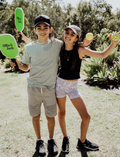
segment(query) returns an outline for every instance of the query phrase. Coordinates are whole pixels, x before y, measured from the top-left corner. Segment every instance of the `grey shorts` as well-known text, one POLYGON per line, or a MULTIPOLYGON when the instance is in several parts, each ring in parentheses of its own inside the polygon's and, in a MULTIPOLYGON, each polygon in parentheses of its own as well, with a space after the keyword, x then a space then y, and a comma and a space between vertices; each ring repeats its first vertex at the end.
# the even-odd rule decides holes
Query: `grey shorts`
POLYGON ((38 116, 41 112, 41 105, 43 102, 45 113, 45 115, 49 117, 53 117, 57 115, 57 106, 55 93, 55 89, 53 88, 45 88, 29 87, 29 85, 27 89, 28 91, 28 101, 29 111, 31 116, 34 117, 38 116))

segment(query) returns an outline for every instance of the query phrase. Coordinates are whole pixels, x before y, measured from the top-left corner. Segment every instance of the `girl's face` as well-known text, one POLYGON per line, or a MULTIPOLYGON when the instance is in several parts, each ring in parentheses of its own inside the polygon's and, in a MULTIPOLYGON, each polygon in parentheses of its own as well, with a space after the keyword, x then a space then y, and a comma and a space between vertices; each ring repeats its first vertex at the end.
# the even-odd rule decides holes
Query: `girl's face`
POLYGON ((73 31, 74 30, 68 29, 66 31, 65 29, 64 36, 64 42, 70 44, 68 43, 73 44, 76 42, 77 42, 78 39, 77 36, 73 31))
POLYGON ((41 24, 38 24, 34 30, 35 32, 38 36, 38 41, 40 39, 44 40, 44 42, 48 40, 49 36, 49 35, 52 31, 52 27, 50 28, 47 24, 43 23, 39 23, 41 24))

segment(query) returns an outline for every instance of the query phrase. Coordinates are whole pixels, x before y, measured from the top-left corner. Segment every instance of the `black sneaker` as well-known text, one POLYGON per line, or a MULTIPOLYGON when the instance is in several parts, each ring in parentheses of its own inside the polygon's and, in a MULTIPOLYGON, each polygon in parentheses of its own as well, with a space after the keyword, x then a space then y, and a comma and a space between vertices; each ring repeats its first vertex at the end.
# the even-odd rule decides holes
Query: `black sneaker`
POLYGON ((40 140, 36 142, 36 152, 38 156, 45 156, 46 155, 46 151, 44 145, 44 141, 42 140, 40 140))
POLYGON ((86 139, 84 143, 81 142, 79 138, 78 137, 78 142, 76 148, 79 150, 83 150, 92 151, 99 150, 99 146, 97 145, 98 144, 92 143, 86 139))
POLYGON ((50 139, 52 140, 48 140, 48 154, 52 156, 56 156, 58 153, 58 149, 56 144, 54 140, 55 139, 50 139))
POLYGON ((66 154, 70 153, 69 152, 69 138, 68 137, 64 137, 63 139, 62 146, 62 152, 64 152, 66 154))

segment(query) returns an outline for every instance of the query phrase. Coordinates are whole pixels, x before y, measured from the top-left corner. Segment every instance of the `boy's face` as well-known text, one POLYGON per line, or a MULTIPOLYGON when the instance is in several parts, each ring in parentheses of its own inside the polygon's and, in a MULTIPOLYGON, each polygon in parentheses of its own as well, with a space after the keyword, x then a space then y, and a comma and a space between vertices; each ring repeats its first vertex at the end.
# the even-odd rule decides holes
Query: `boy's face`
POLYGON ((38 39, 41 38, 47 41, 49 37, 49 34, 52 32, 50 28, 47 24, 43 23, 41 23, 37 25, 34 31, 36 31, 34 32, 38 35, 38 39))
POLYGON ((64 42, 67 43, 74 43, 78 40, 77 35, 73 32, 74 31, 70 29, 66 29, 64 33, 64 42))

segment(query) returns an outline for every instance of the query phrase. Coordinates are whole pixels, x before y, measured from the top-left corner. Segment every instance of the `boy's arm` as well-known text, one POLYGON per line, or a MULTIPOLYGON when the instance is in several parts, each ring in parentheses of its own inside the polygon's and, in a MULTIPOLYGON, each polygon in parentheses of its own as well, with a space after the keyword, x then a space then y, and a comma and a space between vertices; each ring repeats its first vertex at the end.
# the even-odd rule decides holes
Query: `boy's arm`
POLYGON ((17 29, 13 29, 16 31, 18 37, 20 37, 20 34, 22 36, 22 40, 26 42, 24 43, 28 43, 27 44, 31 42, 32 41, 28 38, 21 32, 19 32, 19 34, 17 29))
MULTIPOLYGON (((26 72, 29 70, 30 66, 30 64, 24 64, 18 63, 20 62, 16 59, 17 64, 19 69, 23 71, 27 71, 26 72)), ((15 64, 15 62, 14 64, 11 60, 11 67, 17 66, 15 64)))
POLYGON ((84 47, 89 45, 93 40, 94 39, 90 40, 87 40, 85 37, 82 43, 81 41, 79 44, 79 46, 84 47))

